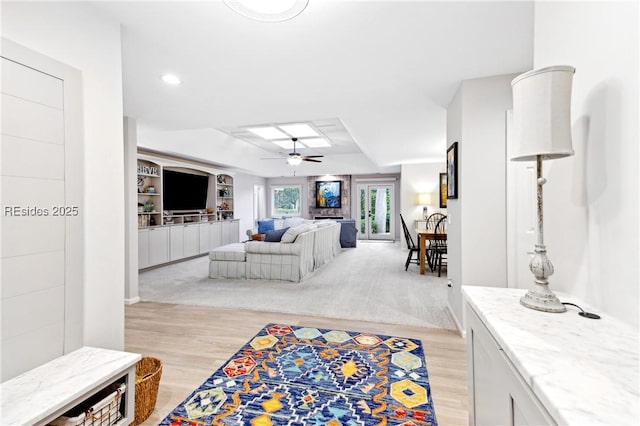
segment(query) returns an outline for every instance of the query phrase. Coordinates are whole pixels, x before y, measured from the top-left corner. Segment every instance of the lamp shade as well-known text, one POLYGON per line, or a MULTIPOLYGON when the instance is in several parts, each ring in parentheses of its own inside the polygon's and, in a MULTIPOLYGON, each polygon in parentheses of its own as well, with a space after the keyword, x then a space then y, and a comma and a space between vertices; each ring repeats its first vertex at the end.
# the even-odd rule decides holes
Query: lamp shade
POLYGON ((554 66, 530 71, 520 75, 511 82, 513 93, 513 145, 511 151, 511 161, 528 161, 535 160, 537 155, 541 155, 543 159, 550 159, 566 157, 574 154, 571 135, 571 96, 572 80, 575 68, 568 66, 554 66))
POLYGON ((418 196, 418 200, 417 204, 422 206, 426 206, 431 205, 431 193, 419 193, 418 196))

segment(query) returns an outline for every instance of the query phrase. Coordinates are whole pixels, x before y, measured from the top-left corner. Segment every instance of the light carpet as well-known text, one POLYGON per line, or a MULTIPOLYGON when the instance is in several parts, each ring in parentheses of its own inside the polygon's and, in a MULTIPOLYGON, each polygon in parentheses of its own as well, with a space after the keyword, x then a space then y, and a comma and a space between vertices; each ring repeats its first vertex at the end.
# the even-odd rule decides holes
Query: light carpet
POLYGON ((343 249, 342 253, 299 283, 277 281, 222 279, 209 279, 208 274, 209 260, 207 256, 142 272, 139 276, 139 289, 141 300, 158 302, 287 313, 447 329, 454 330, 455 326, 446 308, 447 300, 446 277, 440 278, 430 273, 419 275, 417 265, 411 264, 408 271, 403 270, 407 252, 399 247, 399 243, 387 244, 375 244, 359 242, 357 248, 343 249))

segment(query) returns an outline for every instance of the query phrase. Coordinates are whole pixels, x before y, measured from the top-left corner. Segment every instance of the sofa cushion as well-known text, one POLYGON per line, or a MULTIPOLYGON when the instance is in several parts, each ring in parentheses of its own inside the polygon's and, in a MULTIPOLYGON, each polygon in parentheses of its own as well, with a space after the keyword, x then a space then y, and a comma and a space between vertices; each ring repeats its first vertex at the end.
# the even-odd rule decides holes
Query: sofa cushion
POLYGON ((285 228, 284 228, 276 230, 266 231, 264 241, 267 242, 280 242, 283 235, 289 228, 289 227, 285 228))
POLYGON ((306 223, 307 222, 304 218, 300 217, 288 217, 284 219, 283 227, 289 228, 292 227, 296 227, 306 223))
POLYGON ((227 261, 232 261, 243 262, 246 260, 245 245, 242 243, 234 243, 218 247, 209 252, 209 256, 210 260, 227 261))
POLYGON ((258 233, 260 234, 264 234, 268 231, 274 230, 274 222, 273 218, 268 220, 259 220, 258 223, 258 233))
POLYGON ((283 243, 293 243, 300 234, 311 230, 316 228, 316 226, 308 224, 304 224, 296 227, 289 228, 283 235, 280 242, 283 243))

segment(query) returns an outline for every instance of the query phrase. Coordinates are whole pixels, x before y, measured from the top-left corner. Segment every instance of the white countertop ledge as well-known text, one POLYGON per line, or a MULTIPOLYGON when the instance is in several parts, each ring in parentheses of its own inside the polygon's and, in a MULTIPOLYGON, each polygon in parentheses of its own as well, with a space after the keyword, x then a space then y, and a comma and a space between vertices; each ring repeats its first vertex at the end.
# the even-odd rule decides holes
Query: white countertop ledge
POLYGON ((463 292, 469 304, 492 334, 528 385, 556 422, 562 425, 640 425, 639 342, 639 333, 629 325, 591 308, 581 301, 567 295, 556 293, 562 302, 576 303, 584 309, 601 315, 602 319, 596 320, 579 317, 577 308, 569 306, 566 313, 547 313, 525 308, 518 301, 527 290, 468 286, 463 286, 463 292))
POLYGON ((3 426, 35 424, 80 398, 97 386, 106 385, 121 376, 142 357, 138 354, 90 347, 83 347, 24 373, 0 384, 1 401, 0 414, 0 422, 3 426))

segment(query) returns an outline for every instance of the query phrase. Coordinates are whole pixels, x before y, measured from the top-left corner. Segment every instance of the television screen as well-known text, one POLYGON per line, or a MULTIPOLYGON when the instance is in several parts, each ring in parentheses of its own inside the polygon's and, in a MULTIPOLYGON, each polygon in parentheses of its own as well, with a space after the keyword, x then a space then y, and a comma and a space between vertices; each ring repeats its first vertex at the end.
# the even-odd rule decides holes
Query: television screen
POLYGON ((163 170, 163 186, 162 190, 163 196, 163 210, 201 210, 206 208, 209 176, 198 175, 167 170, 163 170))
POLYGON ((341 208, 341 181, 316 181, 316 208, 341 208))

